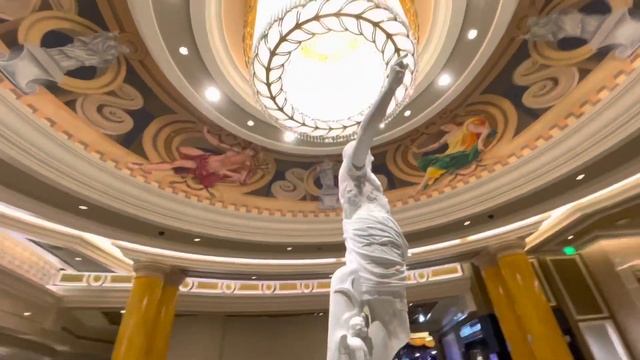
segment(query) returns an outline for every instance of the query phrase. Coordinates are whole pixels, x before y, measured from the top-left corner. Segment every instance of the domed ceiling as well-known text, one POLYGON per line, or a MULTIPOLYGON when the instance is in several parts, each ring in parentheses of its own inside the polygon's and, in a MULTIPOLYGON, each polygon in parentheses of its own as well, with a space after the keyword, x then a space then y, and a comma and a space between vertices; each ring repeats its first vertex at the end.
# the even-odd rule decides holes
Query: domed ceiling
MULTIPOLYGON (((268 257, 338 257, 342 250, 336 175, 346 137, 323 142, 308 136, 294 135, 276 123, 255 94, 254 49, 260 20, 258 0, 202 0, 180 1, 146 0, 79 2, 33 0, 2 16, 6 25, 0 36, 7 50, 27 45, 52 49, 69 45, 75 37, 106 31, 116 33, 126 51, 106 68, 82 66, 67 72, 64 78, 33 93, 24 93, 10 81, 2 80, 3 108, 22 109, 22 120, 3 123, 5 169, 15 175, 5 186, 36 200, 42 214, 112 238, 170 249, 188 249, 193 252, 268 257), (195 166, 198 161, 214 161, 216 170, 200 173, 195 166), (90 204, 88 211, 74 209, 79 204, 90 204), (35 195, 28 187, 42 189, 35 195)), ((374 143, 374 171, 383 183, 395 216, 414 247, 434 243, 526 218, 575 198, 587 190, 574 188, 575 176, 590 169, 624 168, 638 125, 605 110, 634 79, 639 58, 633 51, 623 56, 575 34, 557 39, 528 38, 530 19, 575 10, 585 14, 624 14, 631 5, 629 1, 464 1, 396 1, 395 16, 407 25, 406 35, 414 40, 415 69, 411 94, 395 109, 374 143)), ((301 50, 313 59, 333 57, 342 50, 316 42, 301 50)), ((317 99, 339 96, 325 90, 336 80, 310 74, 306 86, 318 88, 317 99)), ((314 98, 294 99, 290 101, 306 102, 312 111, 336 110, 314 98)), ((367 103, 366 88, 348 87, 367 103)), ((598 179, 592 189, 615 181, 598 179)), ((591 173, 584 183, 598 178, 591 173)))

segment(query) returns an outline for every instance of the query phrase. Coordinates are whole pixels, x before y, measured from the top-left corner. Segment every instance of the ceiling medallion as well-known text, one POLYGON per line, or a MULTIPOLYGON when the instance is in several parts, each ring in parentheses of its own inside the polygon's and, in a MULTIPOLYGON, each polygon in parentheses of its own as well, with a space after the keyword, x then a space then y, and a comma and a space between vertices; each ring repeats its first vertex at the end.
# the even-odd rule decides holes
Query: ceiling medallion
POLYGON ((368 0, 312 0, 281 13, 255 42, 253 57, 251 63, 252 77, 258 100, 263 109, 276 124, 306 140, 320 142, 342 142, 354 138, 360 122, 368 109, 378 97, 383 87, 388 71, 397 58, 407 55, 409 67, 403 83, 398 89, 388 109, 385 123, 389 121, 402 106, 413 79, 416 67, 415 54, 415 44, 405 17, 394 10, 394 1, 383 2, 368 0))

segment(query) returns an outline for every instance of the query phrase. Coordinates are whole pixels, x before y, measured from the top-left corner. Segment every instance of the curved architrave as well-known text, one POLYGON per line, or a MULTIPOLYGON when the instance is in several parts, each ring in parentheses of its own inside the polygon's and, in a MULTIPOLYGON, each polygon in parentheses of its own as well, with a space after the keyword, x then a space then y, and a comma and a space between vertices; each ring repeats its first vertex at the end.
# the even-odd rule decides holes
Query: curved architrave
MULTIPOLYGON (((87 255, 91 258, 101 263, 110 269, 117 272, 128 272, 132 270, 132 263, 130 260, 98 243, 85 237, 84 233, 45 221, 34 223, 34 219, 21 217, 19 213, 8 211, 4 205, 0 204, 0 225, 12 231, 18 232, 27 236, 46 243, 72 249, 76 251, 87 255)), ((0 191, 4 193, 8 193, 8 191, 0 186, 0 191)))
MULTIPOLYGON (((215 294, 182 292, 180 301, 177 306, 177 311, 228 312, 254 312, 258 309, 262 312, 277 312, 306 311, 313 312, 327 308, 327 292, 302 294, 294 293, 269 296, 254 294, 245 294, 234 296, 215 294), (283 301, 289 305, 283 310, 283 301)), ((56 286, 50 286, 56 293, 62 306, 77 308, 108 309, 121 308, 125 305, 131 289, 125 286, 109 288, 101 287, 97 292, 95 288, 76 286, 56 286)), ((408 297, 410 301, 418 300, 422 301, 444 297, 462 295, 468 292, 471 282, 469 269, 465 266, 464 275, 457 277, 408 287, 408 297)))
POLYGON ((450 56, 456 43, 455 39, 459 38, 464 21, 464 16, 452 16, 452 14, 464 14, 467 6, 467 0, 461 1, 448 2, 434 1, 431 15, 433 20, 429 23, 430 27, 427 32, 427 38, 420 41, 423 46, 419 46, 418 53, 419 57, 417 68, 416 82, 413 91, 413 95, 418 94, 425 90, 442 70, 450 56))
MULTIPOLYGON (((115 258, 121 271, 130 272, 130 263, 123 255, 113 256, 116 247, 130 259, 179 267, 185 270, 203 273, 252 274, 265 274, 285 276, 299 276, 306 273, 311 278, 317 278, 317 274, 326 275, 342 264, 343 258, 295 259, 265 259, 230 257, 203 254, 178 250, 170 250, 103 238, 97 243, 92 234, 64 227, 11 208, 0 208, 2 224, 9 230, 34 234, 44 240, 89 254, 94 258, 113 263, 115 258)), ((453 262, 468 261, 474 259, 487 249, 496 249, 518 245, 529 250, 536 249, 559 231, 566 231, 568 226, 576 226, 580 222, 590 221, 595 213, 606 215, 610 209, 637 203, 640 192, 640 172, 616 184, 549 212, 505 226, 457 239, 410 249, 410 264, 426 267, 436 266, 453 262)), ((28 204, 29 199, 20 203, 28 204)))
MULTIPOLYGON (((304 155, 324 155, 340 153, 342 146, 336 146, 329 144, 312 144, 308 142, 290 143, 284 143, 278 138, 282 135, 279 131, 274 138, 262 136, 247 130, 244 124, 244 119, 240 122, 235 122, 224 117, 203 99, 202 94, 195 90, 172 59, 169 52, 154 10, 154 3, 150 0, 128 0, 129 9, 135 20, 137 27, 153 58, 176 88, 201 112, 227 130, 239 136, 266 147, 280 151, 304 155)), ((416 113, 423 113, 410 121, 390 131, 383 134, 376 140, 375 144, 381 144, 405 133, 418 126, 443 108, 448 103, 454 99, 475 77, 498 45, 505 31, 519 2, 511 0, 501 0, 500 4, 495 4, 496 12, 495 17, 491 19, 491 26, 483 43, 475 57, 468 59, 469 66, 465 63, 465 69, 460 76, 456 77, 458 81, 449 90, 427 113, 418 108, 416 113)), ((482 9, 481 4, 470 3, 465 12, 468 13, 482 9), (471 9, 471 5, 481 7, 471 9)), ((262 130, 273 134, 275 127, 264 121, 262 130)), ((453 39, 447 39, 455 44, 454 48, 463 45, 453 39)), ((249 113, 242 109, 243 114, 237 114, 241 118, 246 117, 249 113)), ((191 0, 195 3, 204 5, 205 0, 191 0)), ((387 130, 395 125, 393 120, 387 130)), ((436 89, 436 93, 442 92, 436 89)))
POLYGON ((268 121, 258 106, 250 80, 247 68, 242 69, 230 51, 226 37, 225 21, 223 7, 226 6, 224 1, 210 0, 189 0, 191 19, 191 26, 198 49, 207 68, 214 78, 218 81, 218 85, 222 91, 230 95, 238 105, 258 119, 268 121), (223 19, 215 22, 214 19, 223 19))

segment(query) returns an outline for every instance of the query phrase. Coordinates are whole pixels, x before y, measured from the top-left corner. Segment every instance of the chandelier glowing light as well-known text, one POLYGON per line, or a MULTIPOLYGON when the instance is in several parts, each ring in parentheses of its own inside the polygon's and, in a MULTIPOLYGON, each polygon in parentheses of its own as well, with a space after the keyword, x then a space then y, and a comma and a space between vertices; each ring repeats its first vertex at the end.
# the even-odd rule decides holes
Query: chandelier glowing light
MULTIPOLYGON (((254 51, 251 63, 252 77, 258 100, 264 110, 280 127, 296 133, 298 137, 317 142, 339 142, 354 138, 362 118, 381 92, 388 72, 398 58, 408 54, 408 70, 403 83, 398 89, 388 110, 385 123, 391 119, 402 105, 413 78, 415 70, 415 45, 408 26, 397 0, 384 2, 368 0, 312 0, 308 1, 294 1, 295 7, 290 7, 292 1, 285 1, 287 6, 276 18, 254 42, 254 51)), ((265 23, 264 17, 257 16, 256 31, 260 22, 265 23)), ((268 0, 272 12, 274 4, 268 0)))

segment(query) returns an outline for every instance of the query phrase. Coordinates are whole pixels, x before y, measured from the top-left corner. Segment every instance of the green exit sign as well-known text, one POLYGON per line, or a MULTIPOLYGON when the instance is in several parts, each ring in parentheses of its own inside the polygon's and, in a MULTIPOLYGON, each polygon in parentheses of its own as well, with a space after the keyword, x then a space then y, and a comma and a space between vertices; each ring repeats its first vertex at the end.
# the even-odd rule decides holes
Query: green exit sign
POLYGON ((575 247, 571 246, 567 246, 563 248, 563 250, 564 254, 569 256, 578 254, 577 253, 577 251, 575 247))

